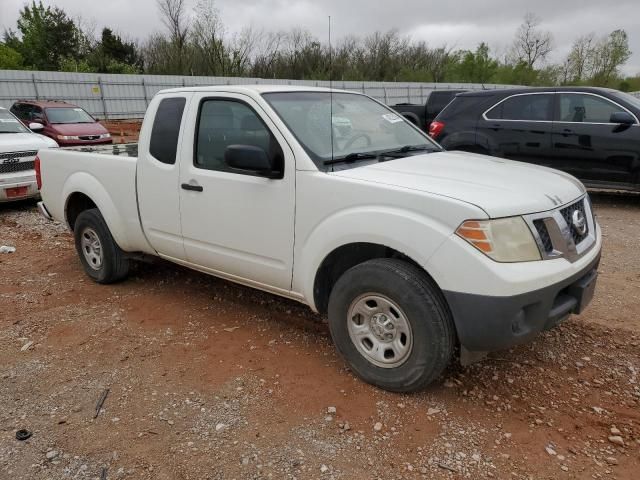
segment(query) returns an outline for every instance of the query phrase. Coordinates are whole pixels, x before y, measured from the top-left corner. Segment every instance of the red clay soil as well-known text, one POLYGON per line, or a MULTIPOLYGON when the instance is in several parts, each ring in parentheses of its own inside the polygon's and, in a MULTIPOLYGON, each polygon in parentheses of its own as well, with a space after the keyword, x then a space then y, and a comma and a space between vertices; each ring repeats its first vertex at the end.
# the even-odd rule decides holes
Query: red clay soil
POLYGON ((586 313, 545 334, 531 344, 494 354, 484 362, 467 368, 452 366, 443 378, 425 392, 411 395, 390 394, 360 382, 334 351, 324 320, 299 304, 162 262, 135 265, 129 280, 110 286, 95 285, 83 274, 70 235, 62 225, 52 225, 39 217, 30 203, 0 207, 0 244, 16 246, 16 253, 0 255, 0 479, 120 479, 442 479, 637 479, 640 468, 640 259, 640 203, 634 198, 597 196, 596 209, 605 233, 605 247, 596 297, 586 313), (17 441, 14 433, 25 428, 34 434, 28 441, 17 441), (108 388, 107 397, 96 418, 96 402, 108 388))

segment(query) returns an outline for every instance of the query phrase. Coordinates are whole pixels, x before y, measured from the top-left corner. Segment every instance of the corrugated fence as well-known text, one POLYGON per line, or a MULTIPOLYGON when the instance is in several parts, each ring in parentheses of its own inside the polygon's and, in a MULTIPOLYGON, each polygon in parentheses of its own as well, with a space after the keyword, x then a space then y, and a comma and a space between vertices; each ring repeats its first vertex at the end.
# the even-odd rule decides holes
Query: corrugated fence
MULTIPOLYGON (((142 117, 151 98, 160 90, 169 88, 195 86, 265 84, 299 85, 325 87, 329 86, 329 81, 267 79, 232 77, 137 75, 98 74, 34 71, 0 70, 0 106, 10 107, 16 99, 64 100, 79 105, 96 117, 106 119, 129 119, 142 117)), ((514 87, 506 85, 372 82, 334 81, 332 87, 363 92, 388 104, 407 103, 424 103, 429 92, 438 89, 491 89, 514 87)))

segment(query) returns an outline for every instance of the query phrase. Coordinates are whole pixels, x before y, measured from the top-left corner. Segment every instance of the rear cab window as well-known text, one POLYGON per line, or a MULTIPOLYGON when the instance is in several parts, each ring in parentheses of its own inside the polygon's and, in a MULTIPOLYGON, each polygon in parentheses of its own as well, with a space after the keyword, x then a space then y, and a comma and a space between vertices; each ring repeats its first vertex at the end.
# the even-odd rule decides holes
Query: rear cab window
POLYGON ((185 97, 170 97, 161 100, 155 115, 151 135, 149 151, 152 156, 161 163, 170 164, 175 164, 177 153, 179 134, 186 101, 185 97))

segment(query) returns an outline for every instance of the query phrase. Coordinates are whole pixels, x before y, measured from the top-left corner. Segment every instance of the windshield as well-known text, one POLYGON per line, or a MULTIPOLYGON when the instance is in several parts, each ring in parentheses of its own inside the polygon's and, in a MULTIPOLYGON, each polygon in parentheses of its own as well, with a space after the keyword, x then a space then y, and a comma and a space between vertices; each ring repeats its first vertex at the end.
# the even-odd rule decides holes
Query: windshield
POLYGON ((627 93, 622 92, 618 91, 616 91, 612 94, 616 97, 623 100, 631 105, 637 109, 640 110, 640 98, 634 96, 627 93))
POLYGON ((4 109, 0 109, 0 133, 25 133, 30 131, 24 127, 10 112, 4 109))
POLYGON ((376 154, 404 149, 401 153, 407 155, 411 152, 428 150, 439 151, 440 147, 402 117, 393 111, 364 95, 347 93, 311 92, 280 92, 262 94, 265 99, 281 118, 320 170, 331 169, 327 166, 346 158, 351 164, 361 165, 357 160, 380 161, 376 154), (333 132, 333 150, 331 143, 331 128, 333 132))
POLYGON ((82 108, 76 107, 57 107, 53 108, 46 108, 46 114, 50 123, 57 124, 93 123, 96 121, 86 112, 82 108))

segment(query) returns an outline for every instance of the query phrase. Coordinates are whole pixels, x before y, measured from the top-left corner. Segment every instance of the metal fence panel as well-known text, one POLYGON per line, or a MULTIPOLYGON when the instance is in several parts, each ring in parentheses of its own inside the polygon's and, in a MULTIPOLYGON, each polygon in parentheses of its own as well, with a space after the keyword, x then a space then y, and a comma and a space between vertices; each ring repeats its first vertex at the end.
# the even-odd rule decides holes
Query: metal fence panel
MULTIPOLYGON (((97 118, 112 119, 127 119, 142 118, 150 100, 159 90, 187 86, 269 84, 329 87, 329 81, 313 80, 263 79, 257 78, 154 75, 127 75, 34 71, 1 70, 0 75, 0 106, 9 107, 18 99, 63 100, 79 105, 97 118)), ((378 82, 334 81, 332 87, 362 92, 388 104, 405 103, 424 103, 429 92, 439 89, 467 89, 508 88, 516 86, 502 85, 426 83, 408 82, 378 82)))

